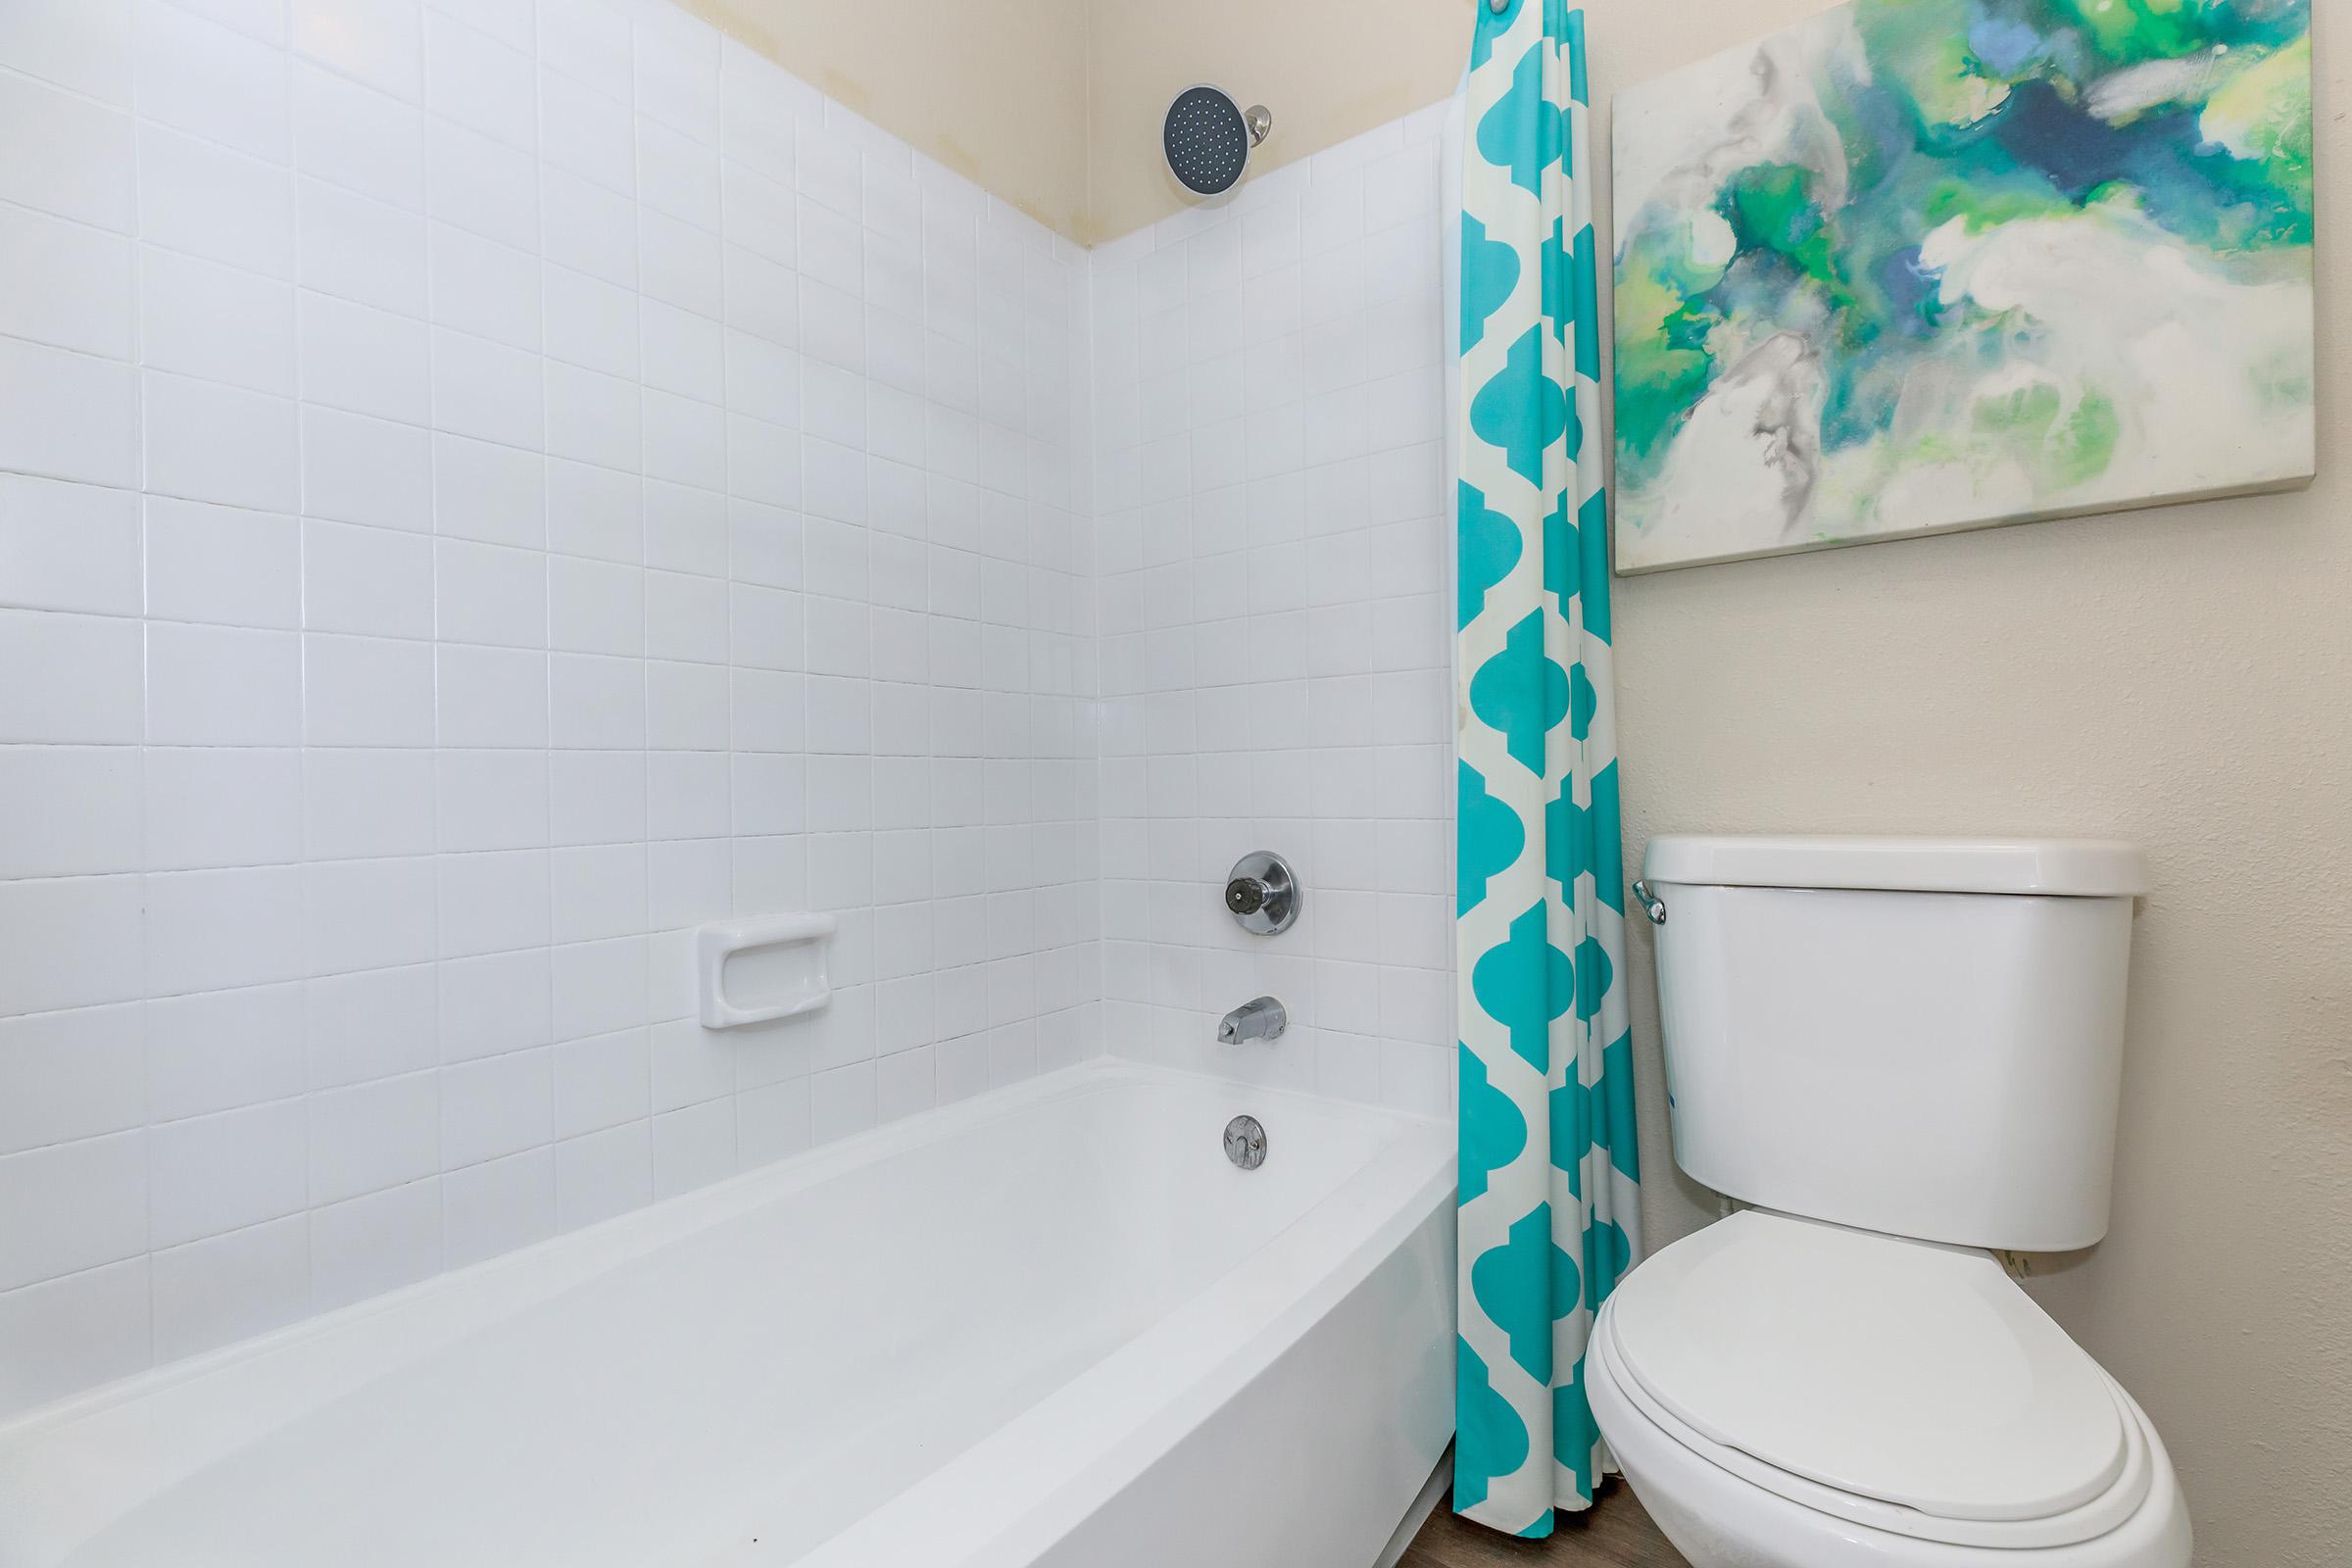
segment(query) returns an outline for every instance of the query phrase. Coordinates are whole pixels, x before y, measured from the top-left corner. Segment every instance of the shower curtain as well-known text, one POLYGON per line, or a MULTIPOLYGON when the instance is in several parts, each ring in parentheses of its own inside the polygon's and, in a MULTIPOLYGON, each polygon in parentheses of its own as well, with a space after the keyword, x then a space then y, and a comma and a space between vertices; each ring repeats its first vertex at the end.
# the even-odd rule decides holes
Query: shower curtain
POLYGON ((1607 1465, 1583 1388, 1584 1351, 1594 1311, 1639 1253, 1638 1168, 1623 957, 1624 906, 1609 639, 1607 550, 1597 410, 1596 262, 1590 219, 1583 13, 1558 0, 1481 0, 1465 89, 1459 250, 1457 900, 1460 1324, 1454 1508, 1475 1521, 1517 1536, 1548 1536, 1555 1508, 1588 1507, 1597 1472, 1607 1465))

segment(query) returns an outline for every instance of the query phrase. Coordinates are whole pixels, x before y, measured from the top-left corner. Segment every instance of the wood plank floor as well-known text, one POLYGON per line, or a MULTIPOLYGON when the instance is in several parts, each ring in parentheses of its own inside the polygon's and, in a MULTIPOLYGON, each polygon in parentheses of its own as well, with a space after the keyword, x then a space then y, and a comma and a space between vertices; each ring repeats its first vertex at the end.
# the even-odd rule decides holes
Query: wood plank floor
POLYGON ((1514 1540, 1461 1520, 1442 1502, 1400 1560, 1396 1568, 1549 1568, 1553 1565, 1597 1564, 1620 1568, 1688 1568, 1687 1562, 1664 1538, 1622 1480, 1607 1484, 1590 1511, 1558 1514, 1554 1535, 1545 1542, 1514 1540))

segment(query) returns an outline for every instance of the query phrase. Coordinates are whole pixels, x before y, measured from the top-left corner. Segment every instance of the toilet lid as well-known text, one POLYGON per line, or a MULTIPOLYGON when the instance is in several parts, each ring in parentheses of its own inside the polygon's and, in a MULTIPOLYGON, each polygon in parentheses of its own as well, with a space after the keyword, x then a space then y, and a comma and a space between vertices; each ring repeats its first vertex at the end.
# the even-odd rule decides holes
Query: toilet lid
POLYGON ((1665 1250, 1622 1281, 1613 1299, 1614 1344, 1625 1368, 1663 1408, 1707 1438, 1782 1470, 1850 1493, 1951 1519, 2036 1520, 2079 1507, 2105 1493, 2124 1471, 2128 1436, 2109 1383, 2095 1364, 1985 1254, 1751 1211, 1737 1214, 1665 1250))

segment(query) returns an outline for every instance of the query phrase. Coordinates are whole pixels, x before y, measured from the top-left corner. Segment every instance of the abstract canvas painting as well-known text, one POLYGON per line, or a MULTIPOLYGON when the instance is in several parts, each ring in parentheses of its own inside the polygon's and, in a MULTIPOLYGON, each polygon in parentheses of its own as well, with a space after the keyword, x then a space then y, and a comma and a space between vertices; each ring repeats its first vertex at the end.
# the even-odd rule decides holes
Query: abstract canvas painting
POLYGON ((1618 96, 1614 104, 1616 562, 1627 572, 2293 486, 2315 474, 2311 0, 1857 0, 1618 96))

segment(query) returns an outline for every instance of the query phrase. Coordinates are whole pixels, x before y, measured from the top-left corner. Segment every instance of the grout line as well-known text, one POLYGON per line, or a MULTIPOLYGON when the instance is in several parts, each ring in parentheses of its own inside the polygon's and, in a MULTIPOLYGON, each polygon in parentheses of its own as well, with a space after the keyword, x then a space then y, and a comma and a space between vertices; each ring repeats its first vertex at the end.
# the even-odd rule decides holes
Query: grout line
MULTIPOLYGON (((149 480, 146 445, 146 268, 140 250, 146 238, 146 162, 139 145, 142 98, 136 48, 125 41, 129 69, 128 117, 130 141, 130 335, 132 354, 131 415, 137 450, 134 460, 139 496, 140 602, 142 616, 148 606, 150 538, 144 491, 149 480)), ((149 735, 151 631, 142 618, 140 633, 140 751, 136 767, 138 778, 137 830, 140 842, 139 863, 143 868, 150 859, 146 746, 149 735)), ((146 884, 142 874, 137 937, 140 948, 138 966, 143 1116, 152 1114, 152 1039, 145 1027, 152 984, 146 884)), ((156 1325, 159 1315, 152 1259, 155 1250, 156 1172, 152 1147, 142 1144, 146 1191, 142 1237, 147 1266, 146 1347, 142 1364, 153 1365, 158 1355, 156 1325)))

